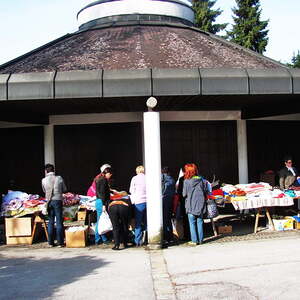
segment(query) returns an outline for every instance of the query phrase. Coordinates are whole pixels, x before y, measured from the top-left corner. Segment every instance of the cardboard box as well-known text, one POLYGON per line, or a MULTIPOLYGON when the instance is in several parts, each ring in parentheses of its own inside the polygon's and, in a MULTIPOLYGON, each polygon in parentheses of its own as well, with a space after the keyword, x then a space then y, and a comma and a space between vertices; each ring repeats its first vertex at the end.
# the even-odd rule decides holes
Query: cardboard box
POLYGON ((20 236, 18 237, 6 237, 6 244, 9 245, 30 245, 31 243, 31 236, 20 236))
POLYGON ((276 231, 293 230, 294 228, 294 220, 290 219, 273 219, 273 221, 274 227, 276 231))
POLYGON ((14 237, 31 236, 32 232, 32 226, 33 222, 31 217, 26 217, 24 218, 5 218, 5 226, 6 236, 9 237, 14 237))
POLYGON ((294 221, 295 229, 300 230, 300 217, 296 216, 293 217, 294 221))
POLYGON ((226 225, 222 226, 217 226, 218 232, 218 234, 227 233, 232 233, 232 226, 230 225, 226 225))
POLYGON ((77 220, 80 221, 84 221, 86 220, 87 212, 86 210, 80 210, 79 212, 78 210, 77 216, 77 220))
POLYGON ((65 232, 66 243, 66 247, 71 248, 82 248, 86 247, 87 233, 87 228, 85 228, 85 229, 77 231, 72 232, 67 230, 65 232))

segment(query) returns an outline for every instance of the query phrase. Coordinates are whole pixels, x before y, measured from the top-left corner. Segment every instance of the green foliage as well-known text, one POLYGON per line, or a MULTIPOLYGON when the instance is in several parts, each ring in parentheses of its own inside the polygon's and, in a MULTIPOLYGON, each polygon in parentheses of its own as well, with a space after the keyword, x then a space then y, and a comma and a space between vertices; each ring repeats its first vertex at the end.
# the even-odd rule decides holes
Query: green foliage
POLYGON ((291 64, 287 64, 291 67, 294 68, 300 68, 300 51, 299 49, 297 54, 294 53, 294 54, 291 60, 291 64))
POLYGON ((225 29, 227 25, 227 23, 220 24, 216 24, 215 22, 217 17, 222 13, 222 10, 218 9, 215 10, 211 8, 215 5, 217 1, 203 0, 194 0, 193 3, 193 8, 195 11, 195 26, 204 31, 209 32, 214 34, 225 29))
POLYGON ((248 48, 261 54, 264 52, 268 43, 268 30, 266 30, 269 20, 263 21, 260 20, 261 16, 260 1, 258 0, 236 0, 237 7, 235 7, 231 10, 234 14, 233 19, 234 23, 231 30, 227 32, 227 38, 231 41, 236 43, 244 47, 248 48))

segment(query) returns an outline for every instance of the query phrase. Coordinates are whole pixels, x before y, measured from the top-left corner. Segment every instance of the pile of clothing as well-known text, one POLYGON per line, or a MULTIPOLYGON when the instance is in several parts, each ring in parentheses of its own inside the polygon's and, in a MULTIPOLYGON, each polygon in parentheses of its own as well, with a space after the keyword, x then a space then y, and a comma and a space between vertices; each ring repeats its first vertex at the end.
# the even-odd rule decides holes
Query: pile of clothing
POLYGON ((46 202, 45 198, 39 196, 35 194, 28 194, 24 192, 18 191, 10 191, 5 195, 3 195, 3 198, 1 212, 1 216, 12 217, 20 217, 29 214, 33 214, 34 212, 41 211, 46 202))
MULTIPOLYGON (((40 196, 36 194, 29 194, 25 192, 19 191, 8 191, 7 195, 3 195, 3 198, 1 212, 1 216, 8 217, 18 217, 44 211, 45 206, 47 202, 45 198, 40 196)), ((71 193, 64 193, 63 196, 63 215, 66 215, 70 219, 76 215, 80 201, 81 201, 81 196, 77 194, 71 193)))
POLYGON ((263 182, 258 183, 242 184, 234 185, 226 184, 221 188, 223 192, 226 199, 230 200, 233 205, 235 209, 249 209, 262 207, 279 206, 290 206, 294 204, 293 199, 289 192, 281 190, 277 188, 273 188, 270 184, 263 182))

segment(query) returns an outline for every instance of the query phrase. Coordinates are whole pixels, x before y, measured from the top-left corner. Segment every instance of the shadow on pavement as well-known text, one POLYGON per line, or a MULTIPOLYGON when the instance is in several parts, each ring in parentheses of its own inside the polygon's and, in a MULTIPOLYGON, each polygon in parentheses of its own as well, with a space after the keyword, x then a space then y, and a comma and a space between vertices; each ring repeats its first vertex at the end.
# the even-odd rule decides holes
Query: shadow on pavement
POLYGON ((14 258, 0 255, 0 284, 1 288, 0 299, 43 299, 52 297, 56 290, 65 285, 72 283, 82 277, 92 274, 97 269, 109 263, 92 256, 78 256, 70 258, 59 258, 55 259, 49 258, 43 258, 39 259, 30 256, 22 258, 14 258))

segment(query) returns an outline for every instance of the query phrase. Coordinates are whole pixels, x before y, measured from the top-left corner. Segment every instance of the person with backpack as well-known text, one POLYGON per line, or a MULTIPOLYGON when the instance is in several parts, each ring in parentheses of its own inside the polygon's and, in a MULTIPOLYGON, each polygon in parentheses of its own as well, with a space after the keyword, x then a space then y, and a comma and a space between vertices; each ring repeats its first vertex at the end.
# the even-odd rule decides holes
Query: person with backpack
POLYGON ((201 244, 203 241, 204 236, 203 231, 203 220, 205 215, 207 211, 206 202, 206 185, 203 178, 198 175, 198 169, 195 164, 191 163, 192 164, 186 164, 184 168, 183 196, 185 199, 185 208, 188 215, 189 224, 191 236, 191 240, 188 244, 195 246, 201 244))
POLYGON ((54 225, 56 220, 56 238, 59 248, 64 246, 63 218, 62 214, 63 206, 63 193, 67 191, 63 178, 60 176, 55 175, 54 165, 50 164, 45 164, 45 176, 42 180, 42 188, 45 194, 45 197, 47 201, 48 215, 49 219, 48 228, 48 241, 49 247, 54 247, 54 225))

